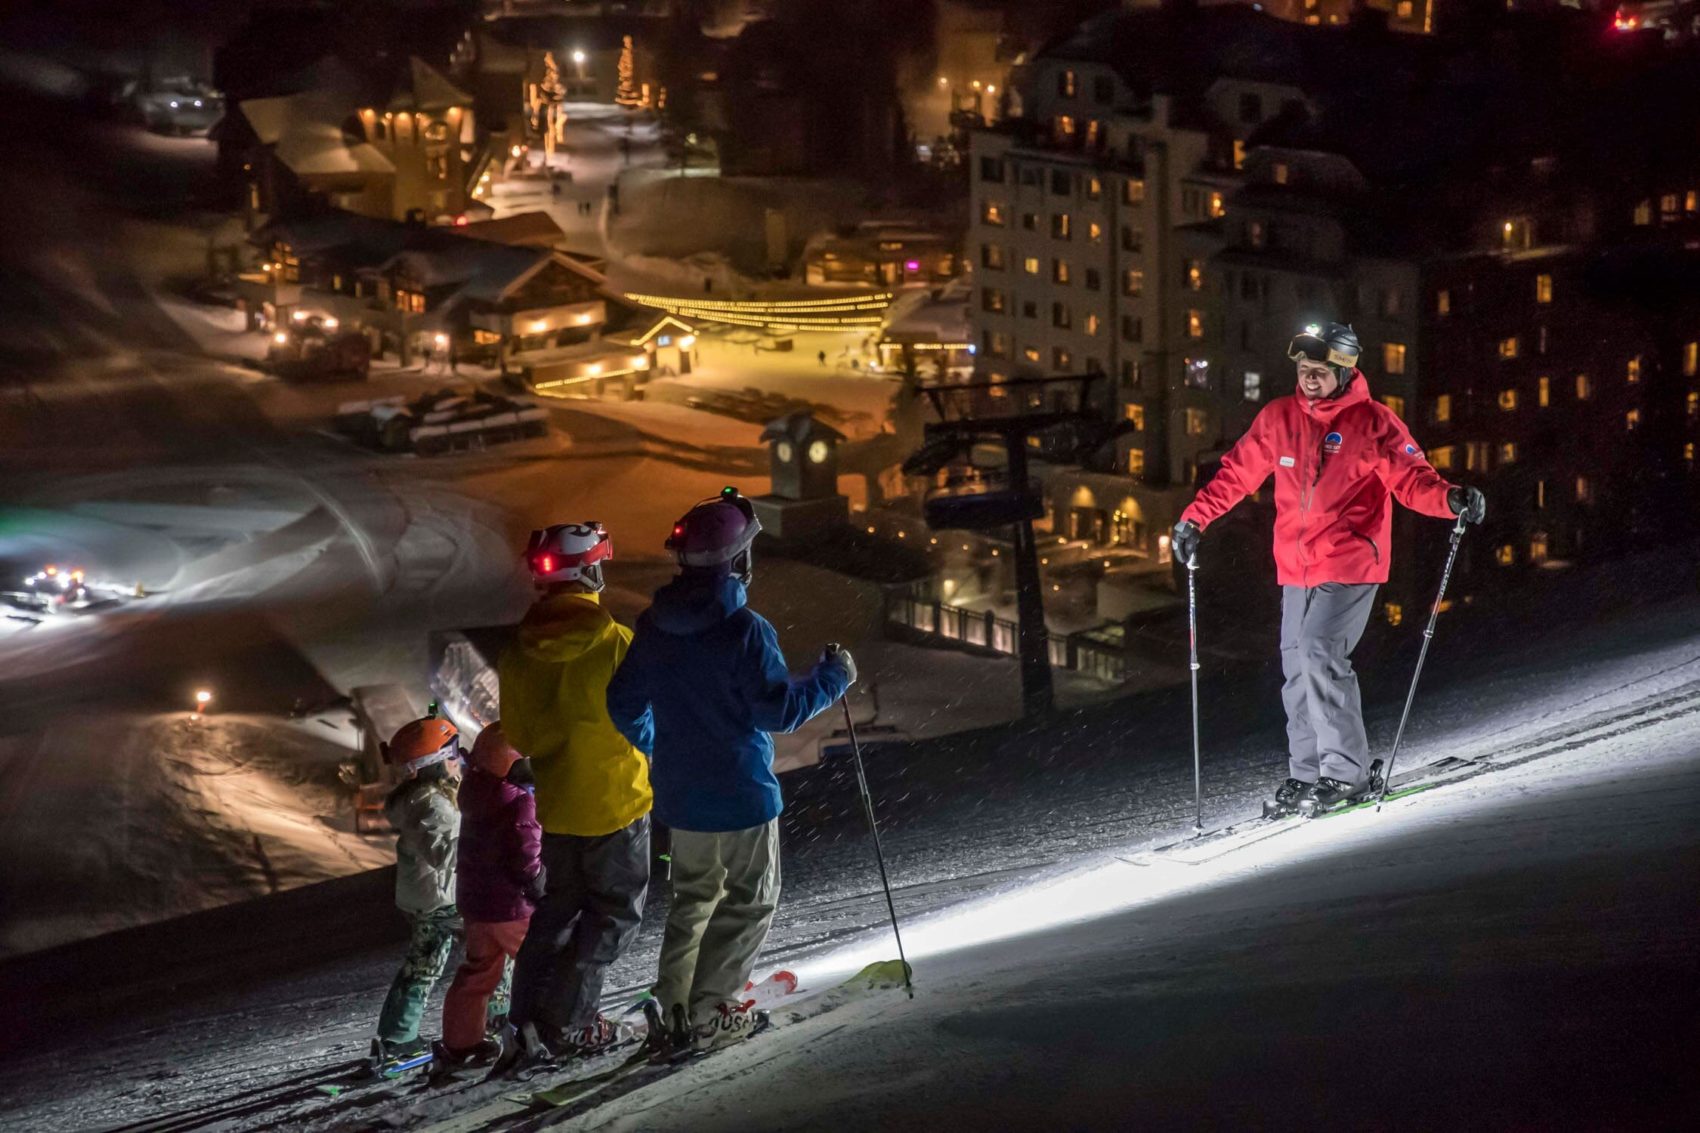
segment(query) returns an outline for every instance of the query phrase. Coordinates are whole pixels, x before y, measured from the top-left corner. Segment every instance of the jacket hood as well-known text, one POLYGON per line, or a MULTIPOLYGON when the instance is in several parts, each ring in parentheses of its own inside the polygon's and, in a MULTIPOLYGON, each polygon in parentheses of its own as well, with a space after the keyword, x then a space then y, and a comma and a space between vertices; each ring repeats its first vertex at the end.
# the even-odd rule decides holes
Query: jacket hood
POLYGON ((535 603, 527 613, 519 628, 519 646, 525 654, 537 660, 559 663, 585 653, 616 632, 616 624, 610 614, 600 606, 594 595, 569 593, 546 596, 535 603))
POLYGON ((745 583, 732 575, 718 577, 700 577, 682 576, 665 585, 655 593, 649 615, 656 629, 674 636, 694 636, 723 622, 746 604, 747 595, 745 583))
POLYGON ((1369 400, 1370 396, 1366 377, 1359 371, 1354 370, 1350 384, 1336 396, 1328 398, 1309 399, 1301 392, 1294 393, 1302 411, 1319 422, 1328 422, 1349 406, 1369 400))

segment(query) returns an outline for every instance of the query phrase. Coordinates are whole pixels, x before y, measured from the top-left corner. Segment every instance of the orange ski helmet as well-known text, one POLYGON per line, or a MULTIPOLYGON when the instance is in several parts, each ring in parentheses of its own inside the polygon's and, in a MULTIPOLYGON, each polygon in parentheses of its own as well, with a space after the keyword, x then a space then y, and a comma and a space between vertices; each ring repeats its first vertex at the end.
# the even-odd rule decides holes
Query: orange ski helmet
POLYGON ((480 733, 471 750, 469 761, 472 765, 498 778, 506 778, 515 763, 523 757, 505 738, 500 722, 496 721, 486 726, 480 733))
POLYGON ((402 766, 411 772, 457 757, 460 753, 458 729, 447 720, 437 717, 425 717, 403 726, 388 745, 387 756, 390 763, 402 766))

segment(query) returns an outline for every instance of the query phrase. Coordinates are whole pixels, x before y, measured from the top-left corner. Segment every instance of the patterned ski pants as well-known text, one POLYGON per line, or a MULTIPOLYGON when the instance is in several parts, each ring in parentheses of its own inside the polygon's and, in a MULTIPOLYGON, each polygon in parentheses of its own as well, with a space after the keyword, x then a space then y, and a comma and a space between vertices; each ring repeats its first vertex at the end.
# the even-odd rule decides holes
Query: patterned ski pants
MULTIPOLYGON (((464 931, 457 907, 451 905, 426 913, 409 915, 411 930, 408 951, 387 995, 380 1014, 377 1033, 386 1043, 409 1043, 417 1039, 427 999, 435 986, 443 978, 454 942, 464 931)), ((487 1022, 493 1024, 507 1015, 511 990, 512 960, 504 964, 500 983, 490 998, 486 1013, 487 1022)))

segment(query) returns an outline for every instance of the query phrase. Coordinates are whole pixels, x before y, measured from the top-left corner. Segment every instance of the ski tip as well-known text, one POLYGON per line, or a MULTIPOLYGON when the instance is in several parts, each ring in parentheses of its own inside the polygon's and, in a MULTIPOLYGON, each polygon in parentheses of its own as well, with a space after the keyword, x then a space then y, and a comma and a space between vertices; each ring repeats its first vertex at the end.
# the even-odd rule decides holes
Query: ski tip
POLYGON ((852 983, 865 984, 870 987, 896 987, 908 984, 913 975, 913 967, 898 958, 882 961, 877 961, 866 966, 851 979, 852 983))

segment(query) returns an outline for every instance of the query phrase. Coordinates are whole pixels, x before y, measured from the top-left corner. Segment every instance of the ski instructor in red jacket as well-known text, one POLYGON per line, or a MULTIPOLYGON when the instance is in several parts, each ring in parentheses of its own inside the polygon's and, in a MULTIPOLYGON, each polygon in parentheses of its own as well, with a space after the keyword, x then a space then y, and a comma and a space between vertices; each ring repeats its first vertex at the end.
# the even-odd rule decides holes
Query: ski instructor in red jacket
POLYGON ((1356 368, 1361 346, 1351 326, 1334 323, 1308 328, 1292 341, 1288 355, 1297 365, 1297 393, 1272 400, 1222 460, 1219 472, 1186 509, 1172 532, 1172 550, 1181 563, 1193 559, 1204 530, 1273 474, 1275 483, 1274 553, 1282 592, 1281 653, 1289 746, 1289 776, 1265 809, 1266 815, 1322 810, 1364 794, 1370 788, 1368 747, 1358 685, 1350 659, 1371 615, 1378 586, 1388 580, 1393 498, 1419 514, 1481 523, 1486 503, 1479 489, 1452 485, 1432 468, 1398 416, 1371 397, 1366 377, 1356 368))

